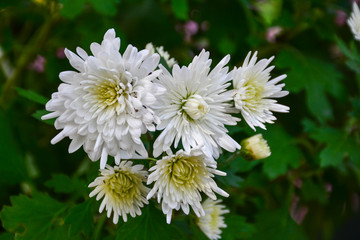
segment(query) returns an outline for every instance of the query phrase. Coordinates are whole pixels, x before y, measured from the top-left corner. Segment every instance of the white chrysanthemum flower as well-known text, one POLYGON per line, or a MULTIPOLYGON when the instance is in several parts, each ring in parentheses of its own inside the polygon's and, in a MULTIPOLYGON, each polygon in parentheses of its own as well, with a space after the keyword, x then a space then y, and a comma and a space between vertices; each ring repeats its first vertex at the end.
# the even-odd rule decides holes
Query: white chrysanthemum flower
POLYGON ((272 154, 266 140, 263 138, 262 134, 257 134, 242 141, 241 144, 242 147, 241 152, 242 156, 248 160, 254 160, 263 159, 268 157, 272 154))
MULTIPOLYGON (((176 64, 177 63, 175 59, 174 58, 170 58, 170 54, 166 51, 165 51, 163 46, 158 46, 160 47, 156 47, 156 50, 158 54, 162 57, 163 57, 167 64, 170 69, 174 64, 176 64)), ((151 54, 155 53, 155 48, 153 44, 152 43, 148 43, 145 48, 150 51, 151 54)))
POLYGON ((347 21, 348 24, 352 32, 353 33, 356 40, 360 40, 360 11, 358 6, 356 2, 354 0, 353 5, 353 10, 350 17, 347 21))
POLYGON ((60 78, 64 83, 60 84, 58 91, 52 95, 52 99, 46 104, 46 110, 53 112, 42 117, 42 119, 48 119, 58 117, 55 122, 56 129, 64 129, 50 142, 54 144, 68 136, 72 141, 69 147, 70 154, 83 146, 92 161, 97 161, 101 156, 100 167, 104 168, 108 155, 114 156, 117 164, 123 159, 136 158, 147 158, 147 152, 140 138, 141 134, 148 130, 155 131, 154 123, 158 123, 158 119, 150 107, 156 100, 155 96, 160 93, 160 89, 156 89, 152 81, 160 74, 161 70, 153 71, 158 65, 160 59, 158 54, 149 54, 148 50, 139 51, 134 47, 129 45, 122 56, 119 52, 120 39, 115 37, 115 29, 110 29, 105 34, 101 45, 93 42, 90 47, 93 56, 89 56, 82 48, 77 48, 77 55, 66 49, 65 53, 71 64, 77 71, 66 71, 60 73, 60 78))
POLYGON ((182 150, 178 151, 175 155, 173 154, 164 157, 156 162, 156 165, 149 169, 151 173, 148 178, 147 184, 155 182, 153 187, 146 199, 150 199, 153 195, 157 194, 157 199, 160 204, 162 198, 162 212, 167 215, 167 223, 170 223, 173 209, 179 210, 181 208, 185 214, 189 214, 189 206, 191 206, 197 216, 205 215, 205 213, 201 205, 201 191, 212 199, 216 200, 215 192, 223 196, 228 197, 227 193, 218 187, 216 183, 213 179, 214 175, 226 176, 226 173, 216 169, 216 162, 210 157, 204 154, 200 148, 193 149, 188 153, 182 150))
POLYGON ((127 213, 134 217, 137 215, 141 215, 141 207, 148 203, 146 196, 150 190, 142 183, 146 181, 147 171, 142 170, 144 166, 139 164, 132 166, 132 161, 121 161, 120 165, 112 167, 107 164, 105 169, 100 169, 101 176, 97 177, 93 182, 89 184, 89 187, 95 187, 95 189, 91 192, 89 196, 92 197, 96 195, 96 200, 103 199, 99 209, 100 214, 105 208, 107 212, 108 219, 113 211, 113 221, 115 225, 118 221, 120 215, 126 223, 127 219, 127 213))
POLYGON ((254 130, 256 126, 266 129, 264 122, 271 123, 277 118, 273 115, 272 111, 279 112, 289 112, 289 107, 277 103, 277 101, 270 98, 279 98, 288 95, 289 91, 283 91, 282 89, 285 85, 284 83, 276 85, 277 83, 286 78, 285 74, 282 75, 270 80, 270 73, 274 66, 267 67, 274 58, 267 59, 263 59, 257 62, 257 53, 256 51, 250 60, 251 52, 249 52, 242 66, 234 69, 233 84, 235 92, 234 93, 234 97, 235 107, 240 110, 243 117, 250 127, 254 130))
POLYGON ((229 213, 229 210, 225 209, 225 206, 221 204, 221 200, 218 200, 214 201, 208 198, 202 204, 202 206, 205 212, 205 215, 198 218, 197 224, 204 234, 211 240, 216 240, 221 238, 220 234, 222 233, 221 229, 219 228, 226 228, 227 226, 224 221, 224 216, 221 215, 228 213, 229 213))
POLYGON ((211 59, 209 59, 209 53, 204 50, 199 55, 195 57, 189 67, 184 66, 181 69, 176 63, 172 70, 172 76, 163 66, 159 65, 163 72, 158 78, 157 83, 165 88, 166 92, 158 97, 154 110, 158 115, 162 122, 157 126, 157 130, 163 130, 154 143, 154 157, 159 156, 163 151, 167 151, 174 142, 175 149, 181 140, 184 150, 189 152, 191 147, 202 146, 209 151, 206 153, 218 158, 221 151, 221 147, 232 153, 241 146, 227 134, 227 130, 224 125, 236 125, 238 119, 228 114, 234 110, 229 102, 232 100, 233 92, 226 89, 230 84, 231 76, 228 72, 228 67, 225 66, 231 57, 228 55, 222 59, 214 69, 210 72, 211 59))

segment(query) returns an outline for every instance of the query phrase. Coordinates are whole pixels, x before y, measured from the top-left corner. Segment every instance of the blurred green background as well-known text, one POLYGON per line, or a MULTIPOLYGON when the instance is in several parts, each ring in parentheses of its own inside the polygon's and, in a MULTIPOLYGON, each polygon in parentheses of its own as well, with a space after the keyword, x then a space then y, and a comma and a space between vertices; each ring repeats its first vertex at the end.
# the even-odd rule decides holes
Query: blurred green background
MULTIPOLYGON (((360 95, 360 55, 357 49, 360 43, 355 41, 346 21, 350 14, 352 1, 346 0, 210 0, 35 0, 31 1, 13 0, 0 0, 0 188, 1 218, 2 226, 0 239, 98 239, 207 239, 194 224, 194 216, 177 215, 171 225, 167 225, 164 217, 154 202, 144 209, 141 216, 116 226, 102 214, 98 214, 99 203, 88 198, 87 184, 96 177, 99 165, 90 161, 82 149, 68 155, 69 138, 53 146, 49 142, 57 133, 51 121, 45 122, 38 119, 45 113, 44 105, 60 83, 58 76, 61 71, 72 70, 63 52, 64 47, 74 51, 78 45, 88 51, 91 42, 101 42, 106 29, 113 28, 121 39, 121 53, 129 43, 142 50, 148 42, 164 47, 181 65, 186 65, 204 48, 210 51, 210 56, 215 64, 227 54, 231 55, 230 68, 241 65, 248 51, 258 51, 260 59, 275 56, 273 78, 286 72, 285 89, 291 93, 279 102, 290 107, 290 114, 274 114, 279 119, 265 131, 261 130, 273 153, 269 158, 253 162, 247 162, 239 156, 224 153, 218 161, 218 168, 228 173, 227 177, 217 178, 218 185, 231 194, 224 202, 231 213, 225 216, 228 227, 223 230, 222 239, 292 239, 360 239, 359 227, 360 145, 360 95)), ((242 121, 238 126, 229 128, 230 133, 238 142, 255 133, 242 121)))

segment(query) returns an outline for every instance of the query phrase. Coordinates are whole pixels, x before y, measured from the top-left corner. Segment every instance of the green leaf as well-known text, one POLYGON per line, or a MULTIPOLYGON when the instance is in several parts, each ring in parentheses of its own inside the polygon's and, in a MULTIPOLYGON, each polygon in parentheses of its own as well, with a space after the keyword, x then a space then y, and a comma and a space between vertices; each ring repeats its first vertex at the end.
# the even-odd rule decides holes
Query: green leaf
POLYGON ((269 26, 278 18, 281 12, 282 6, 282 0, 274 0, 270 1, 261 1, 255 2, 258 10, 265 23, 269 26))
POLYGON ((55 200, 43 193, 35 193, 32 198, 30 198, 24 195, 14 196, 10 198, 11 206, 4 206, 1 212, 1 218, 4 228, 8 231, 16 234, 16 239, 21 240, 25 239, 42 240, 46 240, 67 239, 66 232, 66 228, 63 227, 63 219, 61 215, 66 209, 66 205, 55 200))
POLYGON ((91 211, 92 198, 88 200, 75 206, 70 209, 69 214, 65 219, 65 224, 69 224, 70 225, 69 232, 70 237, 71 237, 82 231, 86 234, 84 235, 90 236, 90 235, 94 228, 93 214, 91 211))
POLYGON ((237 47, 237 45, 235 41, 229 37, 225 36, 223 37, 222 37, 218 44, 218 48, 221 53, 225 55, 228 54, 232 54, 236 51, 237 47))
POLYGON ((84 5, 86 2, 86 0, 60 0, 60 3, 62 3, 62 7, 60 12, 62 16, 69 19, 73 19, 77 16, 80 15, 83 10, 84 6, 84 5))
POLYGON ((0 240, 14 240, 15 238, 14 234, 7 232, 0 234, 0 240))
POLYGON ((245 217, 237 215, 233 215, 227 216, 225 214, 225 222, 227 226, 227 227, 223 229, 223 233, 221 235, 222 239, 225 240, 247 239, 248 239, 253 235, 255 231, 255 227, 251 224, 246 222, 246 221, 245 217))
POLYGON ((0 140, 0 150, 1 154, 0 169, 0 184, 16 184, 28 178, 27 172, 26 170, 24 158, 21 151, 17 145, 15 138, 8 120, 6 114, 0 111, 0 131, 1 135, 0 140))
POLYGON ((333 118, 333 111, 327 97, 327 93, 341 100, 345 98, 345 91, 343 86, 340 81, 342 77, 341 73, 337 70, 333 64, 316 58, 302 55, 300 52, 292 50, 283 50, 278 56, 275 63, 276 66, 281 69, 292 69, 288 72, 288 76, 285 80, 286 84, 286 88, 290 90, 290 92, 297 93, 301 91, 306 91, 306 96, 307 104, 311 112, 316 118, 322 122, 333 118))
POLYGON ((302 194, 304 198, 305 201, 317 201, 321 203, 326 203, 327 199, 327 193, 325 189, 324 185, 315 183, 310 179, 308 179, 304 181, 304 182, 301 189, 302 190, 302 194))
POLYGON ((229 186, 238 187, 240 186, 241 182, 243 182, 243 179, 239 176, 236 175, 236 169, 231 169, 231 168, 225 171, 227 175, 223 177, 216 176, 216 179, 225 184, 229 186))
POLYGON ((64 193, 68 194, 73 193, 83 193, 87 191, 87 185, 84 181, 77 178, 70 178, 69 176, 62 174, 54 174, 51 180, 49 180, 44 184, 48 187, 53 188, 56 193, 64 193))
POLYGON ((19 88, 16 88, 18 94, 34 102, 44 105, 49 101, 49 99, 31 90, 27 90, 19 88))
POLYGON ((164 214, 159 210, 150 204, 142 209, 142 214, 134 218, 129 217, 127 222, 120 225, 117 232, 116 240, 129 239, 146 240, 169 239, 184 239, 183 233, 176 227, 172 224, 168 225, 165 218, 164 214))
POLYGON ((239 156, 231 162, 230 166, 232 169, 236 169, 239 172, 247 172, 251 170, 255 167, 261 163, 261 161, 248 161, 243 158, 244 157, 239 156))
POLYGON ((329 119, 333 119, 333 114, 331 106, 326 96, 325 92, 320 83, 316 81, 312 81, 306 86, 307 98, 307 105, 311 113, 316 117, 322 122, 324 122, 329 119))
POLYGON ((189 9, 188 8, 188 4, 187 0, 171 0, 171 3, 172 9, 176 17, 177 18, 181 20, 187 20, 188 18, 188 13, 189 9))
POLYGON ((287 239, 296 240, 306 240, 307 238, 300 227, 292 220, 286 207, 280 209, 262 212, 256 217, 256 221, 255 225, 256 231, 254 235, 250 240, 262 240, 266 239, 277 240, 283 240, 287 239))
POLYGON ((360 62, 359 57, 358 59, 359 54, 357 50, 356 45, 352 42, 349 49, 346 45, 340 38, 335 38, 336 41, 341 51, 348 59, 346 62, 346 65, 351 69, 357 73, 360 74, 360 62))
POLYGON ((355 98, 351 100, 352 106, 352 110, 349 114, 350 116, 358 119, 359 121, 360 119, 360 98, 355 98))
POLYGON ((117 3, 120 1, 116 0, 90 0, 91 3, 94 8, 98 13, 109 16, 114 16, 117 12, 117 3))
POLYGON ((273 125, 268 126, 268 130, 263 132, 264 139, 266 139, 271 150, 271 154, 269 158, 264 159, 263 171, 267 174, 270 179, 273 179, 280 175, 285 174, 289 168, 294 168, 298 167, 303 156, 301 152, 296 145, 293 138, 282 128, 279 126, 273 125))
POLYGON ((319 126, 309 120, 303 120, 304 130, 310 134, 310 137, 319 142, 326 144, 320 154, 320 166, 323 167, 332 166, 336 167, 341 164, 345 156, 349 156, 351 160, 360 165, 360 151, 357 151, 360 147, 358 143, 350 136, 345 132, 341 130, 325 126, 319 126))
POLYGON ((51 113, 45 110, 37 110, 36 112, 32 114, 33 117, 45 123, 53 126, 55 121, 55 119, 42 120, 41 117, 49 113, 51 113))

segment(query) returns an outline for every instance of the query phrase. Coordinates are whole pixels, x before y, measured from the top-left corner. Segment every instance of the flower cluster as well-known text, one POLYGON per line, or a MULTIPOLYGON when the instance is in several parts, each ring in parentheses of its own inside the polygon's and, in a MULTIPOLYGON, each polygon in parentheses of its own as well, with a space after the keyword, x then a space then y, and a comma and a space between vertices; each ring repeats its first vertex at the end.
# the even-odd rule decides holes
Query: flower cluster
MULTIPOLYGON (((231 71, 227 65, 230 60, 230 55, 225 56, 215 67, 211 67, 210 53, 204 50, 187 66, 180 67, 161 46, 156 48, 151 44, 141 51, 130 44, 122 55, 119 51, 120 47, 120 39, 115 36, 115 31, 111 29, 105 33, 102 43, 92 43, 90 47, 92 55, 88 55, 83 49, 77 47, 76 54, 66 49, 65 54, 76 71, 61 72, 59 78, 63 81, 46 106, 49 113, 43 119, 56 118, 55 128, 62 131, 50 141, 54 144, 66 137, 71 139, 69 154, 82 147, 92 161, 100 160, 100 175, 88 186, 95 189, 90 193, 90 197, 96 196, 96 201, 101 199, 100 212, 106 209, 108 218, 113 212, 113 222, 117 223, 120 216, 126 221, 128 213, 133 217, 141 214, 141 209, 152 197, 156 197, 169 224, 174 210, 181 210, 188 215, 191 208, 198 218, 198 226, 211 240, 220 238, 221 228, 226 227, 222 214, 228 212, 217 198, 216 193, 224 197, 230 196, 216 184, 214 179, 215 175, 225 177, 226 173, 217 169, 217 160, 223 151, 234 152, 241 149, 241 145, 229 135, 226 125, 238 125, 240 113, 250 127, 255 130, 255 127, 265 128, 265 123, 273 123, 275 119, 273 112, 288 112, 289 108, 278 103, 273 99, 285 96, 289 92, 282 90, 285 84, 277 84, 287 76, 282 75, 271 80, 270 73, 274 67, 269 65, 273 58, 257 61, 257 52, 252 56, 248 54, 242 66, 231 71), (129 159, 144 159, 157 161, 149 168, 150 175, 142 164, 134 165, 129 159), (150 141, 144 143, 141 135, 159 130, 159 134, 152 146, 150 141), (115 158, 115 167, 108 165, 108 155, 115 158), (160 55, 166 63, 167 67, 160 64, 160 55), (202 202, 204 194, 210 198, 202 202), (160 156, 158 160, 149 157, 150 153, 156 158, 160 156)), ((244 145, 248 153, 256 154, 255 158, 263 158, 270 155, 270 150, 262 138, 256 137, 244 145)))

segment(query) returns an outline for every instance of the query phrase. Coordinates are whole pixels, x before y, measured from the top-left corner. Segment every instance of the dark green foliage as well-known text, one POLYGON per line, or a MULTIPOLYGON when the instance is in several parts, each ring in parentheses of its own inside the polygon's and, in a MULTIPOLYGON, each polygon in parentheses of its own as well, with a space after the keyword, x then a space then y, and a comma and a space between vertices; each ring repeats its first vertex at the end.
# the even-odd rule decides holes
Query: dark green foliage
POLYGON ((141 216, 134 218, 128 216, 128 220, 126 223, 120 224, 117 231, 116 240, 127 239, 147 240, 166 239, 172 240, 179 239, 184 239, 184 233, 174 225, 169 225, 166 223, 166 219, 161 210, 157 209, 152 205, 143 208, 141 216))
POLYGON ((263 171, 268 175, 271 180, 281 175, 286 173, 289 167, 293 168, 297 168, 300 164, 303 157, 301 152, 295 144, 294 139, 290 138, 292 137, 286 133, 286 131, 278 126, 269 126, 268 130, 263 133, 265 139, 267 139, 269 145, 272 152, 271 156, 264 160, 263 171))
POLYGON ((69 237, 72 237, 78 233, 82 231, 83 231, 86 236, 90 236, 94 229, 94 222, 93 220, 94 216, 94 212, 91 211, 91 206, 93 202, 92 200, 88 200, 71 208, 68 215, 65 219, 65 224, 66 224, 70 225, 69 230, 69 237))
MULTIPOLYGON (((106 215, 106 211, 98 213, 101 200, 89 199, 89 183, 98 176, 99 162, 92 163, 81 148, 73 154, 68 154, 69 138, 55 145, 49 142, 59 131, 54 128, 55 119, 43 121, 41 117, 46 114, 45 104, 61 83, 59 76, 60 71, 73 70, 63 53, 65 47, 75 52, 78 45, 90 54, 90 43, 101 41, 106 30, 113 27, 121 40, 121 53, 129 43, 142 50, 149 41, 156 46, 163 46, 180 65, 186 65, 204 48, 210 51, 213 66, 226 55, 230 54, 229 70, 241 66, 248 51, 258 51, 259 59, 275 56, 271 78, 286 74, 284 89, 290 92, 288 96, 276 100, 280 103, 290 107, 290 113, 273 113, 277 119, 274 124, 266 124, 267 131, 257 128, 255 133, 242 119, 236 126, 226 126, 230 134, 237 142, 261 132, 269 144, 272 154, 269 158, 248 162, 237 153, 223 152, 217 161, 219 170, 226 172, 227 176, 214 178, 218 185, 231 195, 222 202, 230 212, 224 215, 227 228, 222 229, 222 239, 273 240, 301 240, 310 239, 333 240, 336 233, 354 214, 359 214, 360 174, 360 42, 355 40, 348 26, 339 20, 339 10, 350 16, 352 1, 344 0, 226 0, 222 1, 206 0, 31 0, 1 0, 0 5, 0 185, 1 222, 0 240, 15 239, 55 240, 76 239, 208 239, 196 225, 197 218, 191 209, 189 216, 174 210, 172 223, 168 225, 158 203, 153 199, 142 210, 142 214, 133 219, 129 214, 125 224, 120 216, 117 226, 106 215), (34 63, 38 54, 44 58, 44 65, 40 67, 34 63), (273 29, 281 29, 275 36, 270 34, 273 29), (188 21, 192 21, 190 34, 188 21)), ((150 153, 157 133, 143 136, 150 153)), ((150 165, 147 160, 133 160, 137 164, 150 165)), ((160 63, 168 68, 163 57, 160 63)))
POLYGON ((10 232, 15 233, 17 237, 16 239, 40 239, 44 240, 59 239, 66 239, 66 228, 63 226, 64 222, 62 215, 66 209, 66 205, 55 200, 47 195, 40 193, 35 193, 32 198, 30 198, 24 195, 14 196, 10 199, 12 206, 4 206, 1 212, 1 217, 4 228, 10 232))

